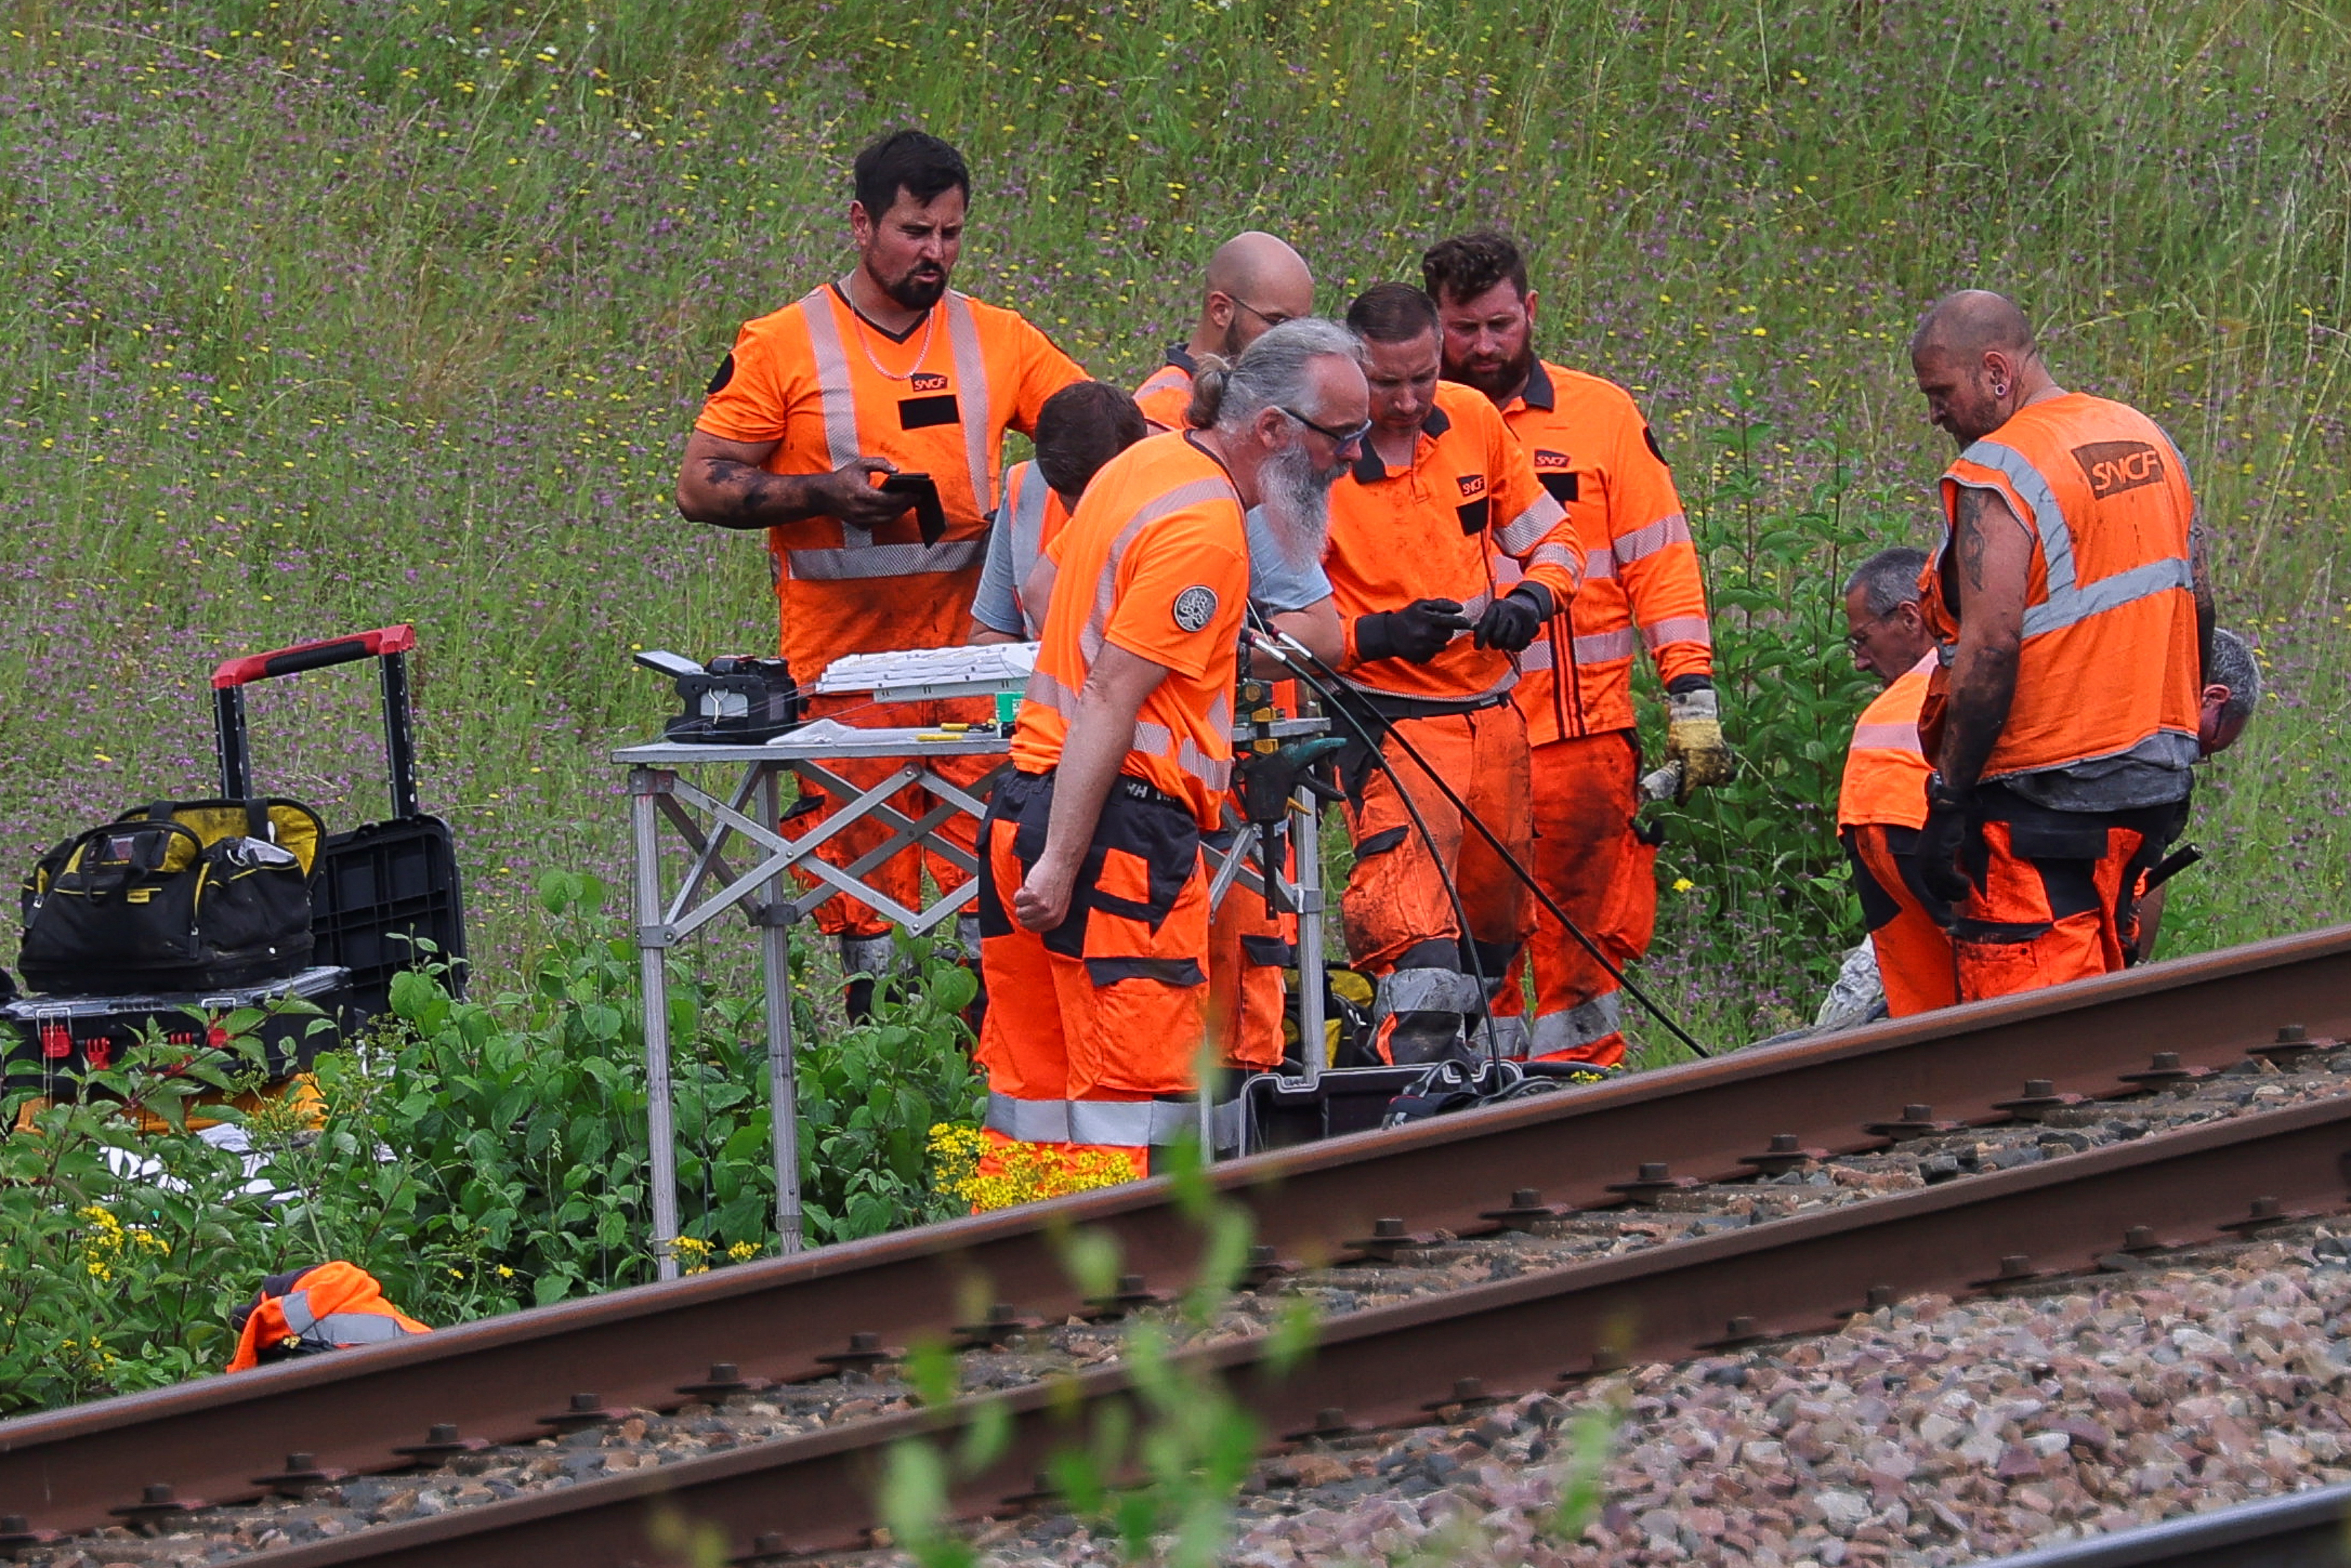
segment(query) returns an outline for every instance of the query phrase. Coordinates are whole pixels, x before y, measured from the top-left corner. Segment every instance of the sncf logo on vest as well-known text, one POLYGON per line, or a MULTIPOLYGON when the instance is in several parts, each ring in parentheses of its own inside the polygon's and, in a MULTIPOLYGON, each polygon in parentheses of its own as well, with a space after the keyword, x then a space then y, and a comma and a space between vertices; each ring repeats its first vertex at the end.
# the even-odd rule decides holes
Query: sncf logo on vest
POLYGON ((915 392, 933 392, 945 391, 949 383, 947 375, 932 372, 917 372, 910 377, 910 389, 915 392))
POLYGON ((2160 482, 2166 476, 2159 452, 2148 444, 2131 441, 2093 443, 2074 449, 2072 454, 2086 476, 2096 497, 2105 498, 2126 490, 2160 482))
POLYGON ((1487 481, 1484 475, 1457 476, 1457 483, 1461 494, 1466 497, 1476 497, 1485 493, 1487 481))

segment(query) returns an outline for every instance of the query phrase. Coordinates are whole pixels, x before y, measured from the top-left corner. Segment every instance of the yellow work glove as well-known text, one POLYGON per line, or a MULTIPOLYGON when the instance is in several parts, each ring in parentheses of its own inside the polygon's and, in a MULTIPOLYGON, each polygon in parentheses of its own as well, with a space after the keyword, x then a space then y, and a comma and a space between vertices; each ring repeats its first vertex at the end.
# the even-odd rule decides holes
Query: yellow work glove
POLYGON ((1728 783, 1734 774, 1734 757, 1724 737, 1718 715, 1717 694, 1709 687, 1668 696, 1667 759, 1681 769, 1676 802, 1684 803, 1695 789, 1728 783))

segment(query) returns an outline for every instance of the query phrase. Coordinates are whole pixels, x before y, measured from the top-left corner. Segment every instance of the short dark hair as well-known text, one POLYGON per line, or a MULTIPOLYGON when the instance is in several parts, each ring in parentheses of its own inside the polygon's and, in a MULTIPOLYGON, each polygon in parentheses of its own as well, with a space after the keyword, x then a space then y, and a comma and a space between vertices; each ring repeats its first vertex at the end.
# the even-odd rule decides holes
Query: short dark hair
POLYGON ((1484 228, 1439 241, 1423 253, 1422 263, 1424 284, 1431 298, 1464 300, 1479 297, 1501 282, 1510 281, 1521 301, 1530 293, 1529 276, 1523 255, 1515 241, 1498 229, 1484 228))
POLYGON ((1357 297, 1346 312, 1345 326, 1366 341, 1390 344, 1409 342, 1426 333, 1437 333, 1439 325, 1436 306, 1425 292, 1409 285, 1391 282, 1375 285, 1357 297))
POLYGON ((902 188, 919 204, 926 204, 951 188, 961 190, 968 203, 970 193, 969 172, 962 156, 954 146, 924 131, 909 128, 885 133, 867 144, 854 158, 852 168, 853 196, 876 222, 893 205, 902 188))
POLYGON ((1850 593, 1858 587, 1864 593, 1864 602, 1872 616, 1882 617, 1892 613, 1903 604, 1918 601, 1920 596, 1919 579, 1928 558, 1924 550, 1911 547, 1895 547, 1880 551, 1863 561, 1847 580, 1844 592, 1850 593))
POLYGON ((1147 434, 1146 421, 1132 395, 1123 389, 1097 381, 1080 381, 1064 387, 1047 399, 1039 413, 1034 439, 1038 469, 1052 490, 1071 497, 1081 494, 1104 464, 1147 434))

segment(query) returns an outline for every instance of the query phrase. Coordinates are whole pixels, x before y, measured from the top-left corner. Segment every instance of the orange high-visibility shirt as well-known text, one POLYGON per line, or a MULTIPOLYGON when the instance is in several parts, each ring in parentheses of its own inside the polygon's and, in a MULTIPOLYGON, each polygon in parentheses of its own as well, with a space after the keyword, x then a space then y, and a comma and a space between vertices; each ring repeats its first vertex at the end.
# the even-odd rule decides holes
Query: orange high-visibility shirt
POLYGON ((1538 480, 1531 461, 1487 398, 1467 387, 1440 382, 1409 467, 1390 473, 1366 438, 1361 460, 1332 490, 1330 537, 1323 563, 1346 633, 1347 680, 1365 691, 1419 700, 1460 702, 1500 694, 1518 679, 1511 655, 1475 646, 1470 633, 1459 633, 1426 665, 1395 658, 1357 662, 1355 624, 1364 614, 1396 610, 1425 597, 1457 600, 1473 622, 1508 585, 1499 581, 1495 559, 1509 555, 1561 605, 1577 594, 1583 563, 1564 510, 1538 480))
POLYGON ((1134 396, 1146 421, 1157 430, 1180 431, 1187 427, 1186 415, 1192 395, 1197 364, 1183 344, 1169 347, 1165 362, 1135 390, 1134 396))
POLYGON ((1047 604, 1036 664, 1019 714, 1010 753, 1019 770, 1038 774, 1057 766, 1092 664, 1105 642, 1169 671, 1140 708, 1123 772, 1187 805, 1204 831, 1217 827, 1230 771, 1237 651, 1250 582, 1243 509, 1228 473, 1187 434, 1170 433, 1146 438, 1113 459, 1090 483, 1074 515, 1050 544, 1025 597, 1047 604))
MULTIPOLYGON (((1941 487, 1947 524, 1954 520, 1959 494, 1970 487, 1995 493, 2033 536, 2014 693, 2009 715, 1980 776, 1985 779, 2043 772, 2093 760, 2125 758, 2183 771, 2197 758, 2201 687, 2190 541, 2196 509, 2184 463, 2168 435, 2146 415, 2125 404, 2082 393, 2067 393, 2022 408, 1991 434, 1970 445, 1944 474, 1941 487)), ((1922 610, 1938 639, 1955 639, 1966 607, 1955 579, 1949 532, 1922 576, 1922 610)))
MULTIPOLYGON (((1513 696, 1528 721, 1531 745, 1633 727, 1632 674, 1636 648, 1646 645, 1662 681, 1713 674, 1710 630, 1699 559, 1667 465, 1640 410, 1625 389, 1603 378, 1538 360, 1523 391, 1500 405, 1506 423, 1531 456, 1538 476, 1566 508, 1583 552, 1583 589, 1520 657, 1522 679, 1513 696)), ((1515 570, 1503 568, 1502 580, 1514 580, 1515 570)))
POLYGON ((1927 784, 1931 769, 1921 745, 1917 726, 1930 675, 1938 664, 1938 654, 1930 650, 1920 661, 1881 692, 1865 709, 1854 731, 1841 780, 1838 808, 1838 828, 1874 824, 1922 828, 1927 817, 1927 784))
POLYGON ((714 380, 695 428, 723 439, 754 444, 778 443, 763 466, 778 475, 821 475, 862 455, 887 458, 902 471, 928 473, 939 490, 947 526, 941 538, 925 545, 913 512, 869 531, 821 516, 769 528, 768 540, 778 563, 781 650, 804 683, 842 653, 950 645, 960 641, 981 564, 1002 435, 1008 428, 1029 434, 1045 400, 1085 373, 1020 316, 949 291, 903 340, 858 316, 836 285, 827 285, 776 312, 747 323, 714 380))
POLYGON ((999 632, 1034 641, 1041 626, 1044 602, 1027 598, 1026 582, 1041 559, 1048 545, 1068 520, 1069 512, 1061 497, 1053 491, 1034 460, 1008 465, 1002 476, 1000 505, 987 547, 987 561, 972 608, 974 621, 999 632))

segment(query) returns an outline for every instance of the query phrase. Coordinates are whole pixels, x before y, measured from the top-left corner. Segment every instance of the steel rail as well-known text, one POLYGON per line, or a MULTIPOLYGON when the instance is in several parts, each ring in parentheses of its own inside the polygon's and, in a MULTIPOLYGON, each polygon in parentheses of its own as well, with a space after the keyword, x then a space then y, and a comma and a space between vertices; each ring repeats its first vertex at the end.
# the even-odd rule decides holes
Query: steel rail
POLYGON ((2341 1568, 2351 1562, 2351 1486, 2339 1485, 2257 1501, 1985 1561, 1986 1568, 2341 1568))
MULTIPOLYGON (((532 1437, 582 1389, 609 1403, 666 1409, 716 1362, 788 1382, 825 1375, 820 1356, 869 1333, 889 1345, 944 1332, 998 1301, 1050 1319, 1082 1307, 1060 1264, 1055 1239, 1077 1224, 1108 1234, 1154 1290, 1188 1282, 1198 1240, 1160 1179, 444 1329, 427 1336, 0 1422, 0 1509, 52 1530, 89 1530, 156 1482, 216 1503, 259 1496, 253 1480, 298 1448, 333 1469, 390 1469, 392 1448, 443 1423, 496 1442, 532 1437)), ((1327 1262, 1386 1218, 1412 1231, 1492 1229, 1481 1217, 1531 1186, 1559 1207, 1613 1207, 1623 1197, 1608 1188, 1653 1161, 1708 1179, 1747 1174, 1740 1156, 1763 1151, 1775 1134, 1842 1154, 1883 1144, 1868 1127, 1923 1103, 1940 1119, 1993 1122, 2027 1078, 2052 1079, 2059 1091, 2111 1096, 2156 1049, 2177 1051, 2186 1066, 2222 1067, 2293 1023, 2317 1036, 2351 1032, 2351 927, 2337 927, 1826 1037, 1748 1051, 1500 1106, 1230 1162, 1212 1172, 1215 1187, 1249 1210, 1259 1239, 1298 1262, 1327 1262)))
MULTIPOLYGON (((2166 1248, 2242 1236, 2284 1218, 2342 1210, 2351 1184, 2351 1098, 2335 1097, 2167 1133, 2007 1171, 1378 1308, 1332 1320, 1310 1360, 1288 1370, 1271 1335, 1227 1342, 1176 1359, 1220 1374, 1272 1434, 1328 1427, 1332 1411, 1364 1427, 1418 1423, 1465 1396, 1461 1378, 1477 1378, 1476 1396, 1506 1397, 1632 1362, 1667 1360, 1759 1338, 1827 1330, 1865 1306, 1926 1291, 1979 1293, 2094 1265, 2143 1226, 2166 1248)), ((998 1511, 1025 1495, 1055 1448, 1081 1441, 1092 1418, 1134 1397, 1127 1367, 1113 1365, 1052 1383, 849 1425, 727 1453, 250 1556, 254 1568, 512 1568, 555 1560, 583 1568, 619 1568, 663 1560, 648 1531, 656 1511, 723 1530, 737 1554, 820 1552, 856 1545, 872 1521, 872 1488, 882 1452, 896 1439, 963 1426, 991 1402, 1010 1412, 1010 1437, 996 1463, 956 1485, 950 1501, 965 1517, 998 1511)))

